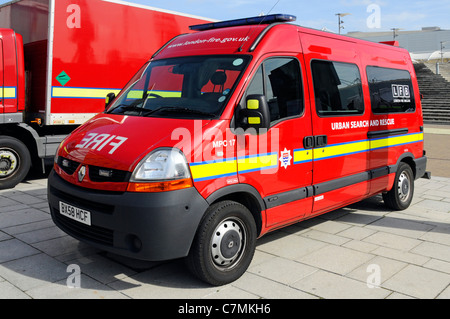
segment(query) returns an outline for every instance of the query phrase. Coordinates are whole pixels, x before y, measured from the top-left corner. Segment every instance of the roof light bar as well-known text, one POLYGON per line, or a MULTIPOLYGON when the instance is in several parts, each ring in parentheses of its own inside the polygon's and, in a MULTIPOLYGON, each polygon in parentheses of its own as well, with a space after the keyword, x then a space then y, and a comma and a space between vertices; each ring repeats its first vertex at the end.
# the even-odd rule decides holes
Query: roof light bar
POLYGON ((222 28, 236 26, 252 25, 265 24, 270 24, 280 22, 291 22, 296 21, 296 16, 284 14, 271 14, 273 15, 261 16, 240 19, 223 21, 212 23, 203 24, 190 26, 189 29, 196 31, 202 31, 222 28))

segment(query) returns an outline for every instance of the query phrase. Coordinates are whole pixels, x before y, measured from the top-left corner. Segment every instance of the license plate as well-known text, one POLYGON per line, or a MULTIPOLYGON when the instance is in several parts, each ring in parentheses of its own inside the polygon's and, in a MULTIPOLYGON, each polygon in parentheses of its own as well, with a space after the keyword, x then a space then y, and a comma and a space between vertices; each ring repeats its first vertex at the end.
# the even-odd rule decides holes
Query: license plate
POLYGON ((65 216, 79 222, 90 226, 91 224, 91 216, 90 212, 80 208, 71 205, 60 201, 59 203, 60 213, 65 216))

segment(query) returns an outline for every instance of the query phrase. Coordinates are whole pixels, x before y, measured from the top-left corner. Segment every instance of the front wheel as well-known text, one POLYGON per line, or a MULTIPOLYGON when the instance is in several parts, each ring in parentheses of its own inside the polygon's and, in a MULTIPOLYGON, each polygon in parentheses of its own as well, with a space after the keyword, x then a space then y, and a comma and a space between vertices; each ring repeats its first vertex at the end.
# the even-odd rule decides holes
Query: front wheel
POLYGON ((0 137, 0 189, 4 189, 13 188, 25 178, 29 171, 31 164, 31 156, 26 146, 18 139, 10 137, 0 137))
POLYGON ((253 217, 249 210, 244 206, 236 202, 230 201, 224 201, 212 205, 208 210, 198 230, 190 252, 187 258, 187 263, 192 273, 202 280, 212 285, 220 286, 234 281, 243 275, 247 269, 253 257, 255 250, 257 234, 255 222, 253 217))
POLYGON ((407 164, 403 162, 399 164, 397 172, 395 178, 394 184, 392 188, 389 192, 383 194, 383 199, 386 205, 390 208, 397 210, 403 210, 409 207, 411 203, 413 197, 414 189, 414 175, 411 167, 407 164))

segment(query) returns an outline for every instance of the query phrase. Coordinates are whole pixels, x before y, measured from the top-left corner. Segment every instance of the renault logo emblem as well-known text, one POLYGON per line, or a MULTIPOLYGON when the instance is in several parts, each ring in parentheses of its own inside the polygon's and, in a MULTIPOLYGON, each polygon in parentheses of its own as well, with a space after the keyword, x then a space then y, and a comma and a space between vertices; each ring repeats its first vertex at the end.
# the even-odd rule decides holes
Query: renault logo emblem
POLYGON ((86 167, 84 166, 82 166, 78 172, 78 181, 81 182, 82 182, 86 174, 86 167))

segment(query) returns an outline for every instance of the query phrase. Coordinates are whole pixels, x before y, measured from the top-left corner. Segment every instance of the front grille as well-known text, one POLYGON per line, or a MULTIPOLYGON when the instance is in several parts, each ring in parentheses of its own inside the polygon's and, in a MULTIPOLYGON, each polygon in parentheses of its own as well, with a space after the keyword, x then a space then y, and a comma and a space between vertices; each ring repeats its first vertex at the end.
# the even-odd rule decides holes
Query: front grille
POLYGON ((109 246, 113 246, 113 230, 93 225, 89 226, 78 222, 62 215, 60 213, 58 209, 54 208, 53 211, 53 215, 56 221, 61 227, 65 231, 70 235, 80 239, 85 239, 100 244, 109 246))
POLYGON ((60 156, 57 163, 60 168, 66 173, 69 175, 71 175, 76 171, 80 164, 80 163, 68 159, 60 156))
POLYGON ((89 211, 96 211, 102 213, 109 214, 113 214, 114 210, 114 206, 84 199, 62 191, 50 185, 50 192, 59 198, 64 202, 66 202, 89 211))
POLYGON ((89 166, 89 177, 91 181, 96 182, 128 182, 131 175, 131 173, 127 171, 106 168, 94 166, 89 166))
MULTIPOLYGON (((130 178, 131 174, 130 172, 121 170, 107 168, 89 165, 88 167, 89 173, 89 177, 92 182, 128 182, 130 178)), ((63 157, 59 157, 57 164, 63 171, 69 175, 73 175, 80 165, 80 163, 63 157)))

